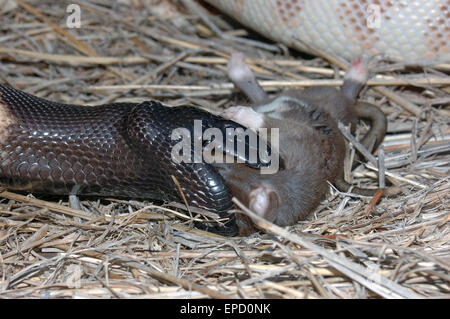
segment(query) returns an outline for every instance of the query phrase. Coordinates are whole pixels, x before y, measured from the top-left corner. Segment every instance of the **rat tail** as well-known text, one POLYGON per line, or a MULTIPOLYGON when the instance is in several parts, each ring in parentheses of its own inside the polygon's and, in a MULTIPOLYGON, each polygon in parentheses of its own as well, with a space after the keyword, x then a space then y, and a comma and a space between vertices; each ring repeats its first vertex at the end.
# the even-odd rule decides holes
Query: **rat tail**
POLYGON ((358 101, 355 106, 355 110, 359 118, 362 118, 370 121, 371 125, 370 129, 365 135, 360 142, 365 147, 370 151, 377 149, 383 140, 386 134, 387 128, 387 121, 386 117, 379 107, 367 102, 358 101))

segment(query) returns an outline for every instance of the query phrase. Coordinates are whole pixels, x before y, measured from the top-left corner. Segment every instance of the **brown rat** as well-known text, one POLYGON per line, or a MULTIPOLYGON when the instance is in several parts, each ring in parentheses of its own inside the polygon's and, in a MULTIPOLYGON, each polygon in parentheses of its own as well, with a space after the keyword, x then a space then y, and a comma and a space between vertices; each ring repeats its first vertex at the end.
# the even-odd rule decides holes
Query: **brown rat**
MULTIPOLYGON (((373 105, 356 101, 357 95, 367 80, 367 67, 359 60, 355 60, 345 75, 343 88, 339 91, 332 87, 313 87, 300 91, 290 90, 273 99, 269 99, 257 82, 255 77, 243 60, 243 54, 232 54, 228 67, 229 78, 254 102, 252 108, 239 106, 230 108, 225 111, 224 116, 247 127, 279 129, 279 152, 285 163, 285 169, 271 175, 262 175, 256 170, 241 164, 218 164, 219 171, 224 177, 234 196, 260 216, 281 226, 291 225, 307 216, 323 200, 328 189, 328 182, 335 183, 340 190, 347 190, 350 186, 343 178, 343 163, 345 152, 344 140, 337 126, 338 120, 350 125, 354 131, 359 117, 370 119, 372 123, 371 128, 360 142, 367 147, 372 146, 377 147, 384 137, 386 130, 386 119, 383 113, 373 105)), ((241 235, 247 235, 254 231, 253 223, 246 216, 237 216, 241 235)), ((353 192, 365 195, 371 195, 377 190, 354 188, 353 192)))
MULTIPOLYGON (((334 182, 336 177, 342 169, 345 146, 344 141, 334 121, 326 112, 306 104, 299 104, 298 100, 282 97, 282 101, 275 101, 283 104, 283 111, 278 114, 279 118, 272 117, 258 113, 247 107, 236 107, 228 109, 225 115, 243 125, 253 126, 246 120, 257 121, 259 127, 279 129, 279 154, 284 160, 284 169, 272 174, 262 174, 258 171, 242 164, 216 164, 232 194, 256 213, 268 220, 282 226, 292 225, 297 221, 306 217, 320 202, 324 197, 329 187, 327 181, 334 182)), ((243 216, 238 216, 237 220, 241 235, 247 235, 253 231, 251 222, 243 216)))

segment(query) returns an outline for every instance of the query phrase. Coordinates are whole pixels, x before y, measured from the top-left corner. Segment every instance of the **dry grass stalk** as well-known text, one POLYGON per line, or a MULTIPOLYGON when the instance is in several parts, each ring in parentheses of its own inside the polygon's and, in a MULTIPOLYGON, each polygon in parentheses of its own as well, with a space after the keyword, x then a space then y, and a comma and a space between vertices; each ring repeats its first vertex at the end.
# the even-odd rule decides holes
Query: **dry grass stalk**
MULTIPOLYGON (((331 191, 330 195, 308 219, 284 229, 260 220, 267 232, 244 238, 227 238, 193 229, 190 222, 201 217, 216 218, 192 207, 193 219, 182 203, 157 203, 135 200, 82 198, 82 210, 68 208, 68 198, 31 197, 6 191, 0 192, 0 297, 7 298, 51 297, 56 298, 223 298, 446 298, 450 296, 449 167, 450 132, 448 107, 450 81, 448 64, 410 69, 401 64, 380 61, 373 67, 378 72, 370 81, 363 99, 379 106, 389 117, 388 135, 384 143, 384 172, 402 192, 394 197, 369 198, 331 191)), ((233 30, 225 19, 212 18, 188 1, 183 2, 188 6, 179 12, 169 0, 150 5, 147 1, 130 2, 82 1, 82 28, 68 29, 65 24, 66 7, 64 2, 18 0, 20 7, 3 15, 0 20, 0 80, 43 97, 69 103, 94 104, 111 101, 139 101, 156 98, 172 105, 196 104, 218 112, 224 107, 243 102, 224 72, 227 59, 233 50, 242 50, 268 93, 279 92, 282 88, 315 85, 340 85, 346 64, 338 60, 332 65, 322 58, 294 57, 282 47, 255 39, 243 29, 233 30), (158 5, 169 6, 171 10, 159 10, 158 5)), ((352 174, 353 183, 366 187, 377 185, 377 176, 372 165, 360 165, 352 174)))

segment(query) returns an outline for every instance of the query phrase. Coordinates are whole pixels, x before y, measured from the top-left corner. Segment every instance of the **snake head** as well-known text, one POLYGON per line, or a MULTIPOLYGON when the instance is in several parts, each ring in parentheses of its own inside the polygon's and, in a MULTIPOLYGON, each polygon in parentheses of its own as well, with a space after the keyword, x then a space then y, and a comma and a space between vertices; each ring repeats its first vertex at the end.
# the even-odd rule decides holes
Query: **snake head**
POLYGON ((279 168, 284 169, 284 160, 278 155, 274 154, 271 145, 266 141, 268 137, 263 137, 259 135, 253 130, 231 120, 220 118, 214 123, 214 127, 218 129, 222 132, 223 140, 218 142, 215 140, 206 140, 206 147, 215 147, 217 151, 222 151, 227 157, 232 159, 225 162, 230 163, 244 163, 248 166, 257 169, 271 166, 271 160, 274 156, 278 156, 279 168))
MULTIPOLYGON (((192 106, 181 106, 172 109, 170 122, 169 120, 162 121, 173 129, 181 127, 190 133, 193 153, 198 150, 197 145, 201 145, 203 160, 208 163, 217 162, 223 162, 224 158, 227 163, 244 163, 253 168, 259 168, 266 167, 271 165, 272 149, 270 145, 254 131, 249 129, 242 125, 233 121, 192 106), (206 155, 213 153, 213 155, 206 157, 206 155)), ((284 164, 282 158, 279 161, 279 167, 283 168, 284 164)), ((196 154, 192 154, 195 159, 196 154)))

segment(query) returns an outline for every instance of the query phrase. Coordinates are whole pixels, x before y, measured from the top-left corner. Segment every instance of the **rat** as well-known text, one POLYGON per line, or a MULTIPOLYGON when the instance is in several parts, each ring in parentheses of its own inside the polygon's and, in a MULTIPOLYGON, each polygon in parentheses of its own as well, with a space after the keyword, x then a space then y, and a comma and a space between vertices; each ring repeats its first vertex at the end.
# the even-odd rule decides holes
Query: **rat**
MULTIPOLYGON (((345 144, 344 139, 337 126, 338 120, 349 126, 353 132, 360 118, 370 119, 371 128, 360 142, 367 148, 377 148, 386 133, 386 116, 375 106, 365 102, 358 102, 357 98, 368 77, 368 66, 359 58, 354 60, 344 76, 344 82, 340 91, 333 87, 313 87, 302 90, 289 90, 273 98, 269 98, 257 81, 255 76, 243 59, 243 53, 233 53, 227 67, 229 77, 235 84, 252 101, 252 106, 237 106, 226 109, 223 114, 224 117, 252 129, 266 128, 270 130, 269 137, 273 129, 279 129, 279 153, 284 162, 284 168, 274 174, 264 175, 254 169, 241 164, 216 164, 217 168, 224 178, 233 195, 258 215, 280 226, 288 226, 306 218, 319 204, 325 197, 328 190, 328 182, 333 183, 341 190, 347 191, 350 186, 344 179, 343 166, 345 154, 345 144)), ((257 230, 251 219, 244 215, 238 213, 237 221, 240 234, 246 236, 257 230)), ((374 189, 353 188, 353 192, 364 195, 372 195, 378 190, 374 189)))

